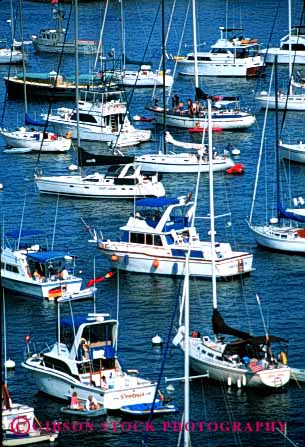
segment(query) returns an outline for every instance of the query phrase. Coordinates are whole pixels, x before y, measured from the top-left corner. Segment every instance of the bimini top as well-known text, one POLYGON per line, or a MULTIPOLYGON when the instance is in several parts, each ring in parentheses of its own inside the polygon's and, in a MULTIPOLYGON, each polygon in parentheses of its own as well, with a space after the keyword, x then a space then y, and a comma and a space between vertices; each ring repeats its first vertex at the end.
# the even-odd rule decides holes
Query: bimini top
POLYGON ((43 251, 41 252, 27 253, 26 256, 32 260, 38 262, 40 262, 45 263, 54 259, 60 258, 64 258, 66 255, 66 253, 57 251, 43 251))
POLYGON ((13 230, 6 233, 5 234, 6 237, 11 237, 15 239, 23 238, 28 237, 42 235, 46 234, 45 233, 44 231, 40 230, 32 229, 34 230, 13 230))
POLYGON ((63 328, 69 328, 74 327, 76 331, 79 327, 79 326, 85 323, 89 323, 88 319, 85 317, 77 316, 73 318, 64 318, 60 320, 60 326, 63 328))
POLYGON ((145 199, 140 199, 136 201, 136 205, 140 206, 159 207, 171 205, 180 203, 180 200, 176 198, 149 198, 145 199))

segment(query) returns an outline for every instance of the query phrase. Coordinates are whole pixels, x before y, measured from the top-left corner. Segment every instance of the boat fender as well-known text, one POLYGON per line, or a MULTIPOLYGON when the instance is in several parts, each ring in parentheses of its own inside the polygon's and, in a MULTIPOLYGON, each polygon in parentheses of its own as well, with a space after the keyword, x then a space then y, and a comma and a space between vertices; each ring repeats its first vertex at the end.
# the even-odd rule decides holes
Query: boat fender
POLYGON ((120 258, 116 255, 112 255, 111 257, 111 261, 113 262, 117 262, 119 259, 120 258))
POLYGON ((246 382, 247 384, 246 380, 246 376, 243 376, 242 379, 242 385, 245 386, 246 386, 246 382))
POLYGON ((229 387, 232 385, 232 378, 229 376, 227 380, 227 383, 229 387))
POLYGON ((240 388, 241 388, 241 380, 239 377, 237 380, 237 387, 240 388))
POLYGON ((127 265, 128 265, 129 261, 129 258, 127 254, 124 256, 124 264, 127 265))
POLYGON ((159 260, 158 259, 154 259, 152 264, 153 268, 157 269, 159 265, 159 260))
POLYGON ((280 360, 283 365, 287 365, 287 356, 285 352, 281 351, 279 355, 280 360))

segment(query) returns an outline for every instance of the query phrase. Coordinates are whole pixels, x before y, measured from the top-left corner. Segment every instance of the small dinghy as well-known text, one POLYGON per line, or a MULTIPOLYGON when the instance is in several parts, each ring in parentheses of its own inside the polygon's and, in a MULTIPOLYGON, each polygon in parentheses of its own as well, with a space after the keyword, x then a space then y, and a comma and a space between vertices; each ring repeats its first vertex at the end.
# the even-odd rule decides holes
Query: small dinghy
POLYGON ((93 410, 89 410, 83 409, 83 410, 71 408, 72 407, 68 406, 66 407, 62 407, 61 410, 62 413, 76 416, 92 418, 102 416, 106 414, 107 412, 105 408, 103 407, 93 410))
MULTIPOLYGON (((138 404, 123 406, 120 408, 121 412, 127 414, 137 416, 150 416, 152 408, 152 403, 144 403, 142 404, 138 404)), ((153 413, 154 415, 161 414, 177 413, 178 411, 174 404, 168 403, 161 400, 156 400, 154 406, 153 413)))

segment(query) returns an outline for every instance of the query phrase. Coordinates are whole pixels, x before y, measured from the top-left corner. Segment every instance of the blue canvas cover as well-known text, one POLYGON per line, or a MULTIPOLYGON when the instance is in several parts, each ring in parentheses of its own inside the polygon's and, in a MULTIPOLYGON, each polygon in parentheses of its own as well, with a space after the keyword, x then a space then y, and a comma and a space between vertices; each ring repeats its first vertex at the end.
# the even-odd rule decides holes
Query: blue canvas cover
POLYGON ((166 206, 175 204, 179 204, 179 199, 175 198, 166 198, 162 197, 164 198, 154 198, 140 199, 136 201, 136 205, 139 206, 158 207, 166 206))
POLYGON ((40 252, 30 253, 26 254, 27 258, 28 258, 36 262, 45 263, 52 260, 65 257, 66 253, 57 251, 42 251, 40 252))

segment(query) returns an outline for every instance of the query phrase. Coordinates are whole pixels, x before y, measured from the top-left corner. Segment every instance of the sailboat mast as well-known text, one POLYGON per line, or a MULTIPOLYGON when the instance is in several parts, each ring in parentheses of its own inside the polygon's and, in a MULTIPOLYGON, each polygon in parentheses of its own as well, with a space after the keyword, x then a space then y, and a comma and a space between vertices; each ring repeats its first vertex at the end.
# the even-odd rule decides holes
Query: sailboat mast
POLYGON ((197 51, 197 28, 196 9, 196 0, 192 0, 192 6, 193 26, 193 36, 194 56, 194 67, 195 73, 194 71, 195 79, 195 87, 198 88, 199 86, 198 68, 197 51))
POLYGON ((184 315, 185 337, 184 367, 184 447, 189 447, 190 443, 189 442, 190 438, 189 427, 189 334, 189 272, 189 264, 190 250, 188 250, 186 255, 185 270, 185 276, 184 291, 185 295, 184 297, 185 303, 184 315))
POLYGON ((289 91, 290 96, 292 93, 292 85, 291 80, 292 72, 292 68, 291 47, 291 0, 288 0, 288 17, 289 35, 289 91))
POLYGON ((121 37, 122 55, 122 70, 125 71, 126 67, 126 55, 125 36, 125 30, 124 15, 123 4, 123 0, 120 0, 121 8, 120 7, 121 23, 121 37))
POLYGON ((161 10, 162 18, 162 22, 161 26, 162 32, 162 69, 163 73, 162 74, 162 81, 163 83, 162 90, 163 112, 164 110, 163 117, 163 151, 165 155, 167 152, 167 148, 165 135, 166 131, 166 106, 165 75, 165 69, 166 71, 165 62, 165 47, 166 43, 165 36, 165 0, 162 0, 162 6, 161 10))
POLYGON ((212 274, 212 289, 213 305, 213 309, 217 309, 216 279, 215 258, 215 223, 214 200, 214 196, 213 173, 213 160, 212 131, 211 108, 211 100, 209 99, 207 100, 208 108, 208 140, 209 162, 209 191, 210 213, 210 226, 211 248, 212 274))
MULTIPOLYGON (((78 36, 78 0, 74 0, 74 4, 75 36, 75 94, 76 108, 77 124, 76 128, 77 132, 77 153, 79 153, 80 143, 80 139, 79 116, 79 59, 78 36)), ((78 156, 78 160, 77 161, 79 165, 79 154, 78 156)))
POLYGON ((280 187, 279 162, 280 164, 279 155, 279 136, 278 113, 278 60, 277 55, 275 55, 274 62, 274 68, 275 82, 274 86, 275 92, 275 153, 276 175, 276 186, 277 184, 276 190, 277 212, 277 217, 279 221, 280 219, 279 203, 280 201, 280 187))

